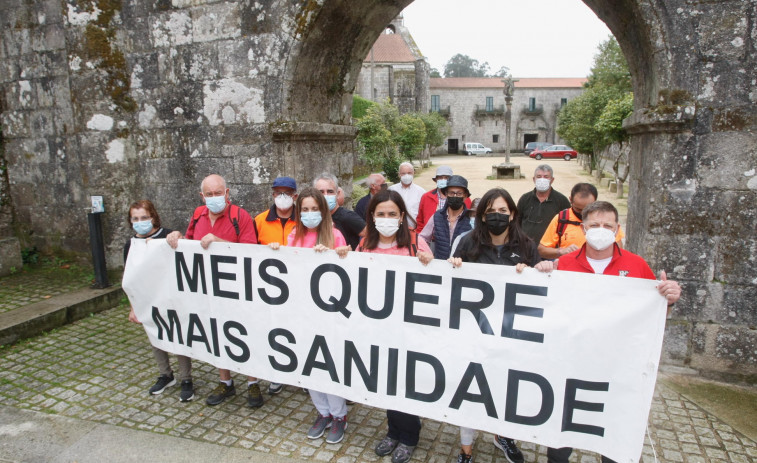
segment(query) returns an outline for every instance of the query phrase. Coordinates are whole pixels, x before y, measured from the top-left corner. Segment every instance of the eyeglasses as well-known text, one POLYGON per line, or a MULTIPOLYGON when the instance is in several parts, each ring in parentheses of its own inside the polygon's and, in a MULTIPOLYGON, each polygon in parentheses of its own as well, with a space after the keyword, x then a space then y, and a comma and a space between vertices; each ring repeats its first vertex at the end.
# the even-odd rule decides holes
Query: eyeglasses
POLYGON ((448 192, 447 195, 449 197, 463 197, 465 196, 465 192, 459 191, 461 192, 448 192))
POLYGON ((285 192, 273 192, 273 197, 275 198, 279 197, 283 195, 284 196, 290 197, 293 196, 289 193, 285 192))
POLYGON ((151 220, 151 217, 149 216, 143 216, 141 217, 131 217, 131 223, 133 223, 151 220))

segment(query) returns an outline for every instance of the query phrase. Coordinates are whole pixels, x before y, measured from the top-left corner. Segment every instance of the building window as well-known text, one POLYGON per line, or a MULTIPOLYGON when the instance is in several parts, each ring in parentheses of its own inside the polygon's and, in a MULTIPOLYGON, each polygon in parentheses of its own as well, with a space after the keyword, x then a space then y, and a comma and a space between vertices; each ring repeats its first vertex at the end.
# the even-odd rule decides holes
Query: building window
POLYGON ((499 135, 497 134, 493 134, 492 139, 492 143, 499 143, 499 135))
POLYGON ((530 97, 529 100, 529 105, 528 107, 529 111, 535 111, 536 107, 536 100, 534 97, 530 97))
POLYGON ((486 111, 489 112, 493 111, 493 97, 486 97, 486 111))
POLYGON ((440 95, 431 95, 431 111, 434 112, 439 112, 440 110, 440 95))
POLYGON ((561 98, 561 102, 560 106, 561 108, 565 106, 567 104, 568 100, 567 98, 561 98))

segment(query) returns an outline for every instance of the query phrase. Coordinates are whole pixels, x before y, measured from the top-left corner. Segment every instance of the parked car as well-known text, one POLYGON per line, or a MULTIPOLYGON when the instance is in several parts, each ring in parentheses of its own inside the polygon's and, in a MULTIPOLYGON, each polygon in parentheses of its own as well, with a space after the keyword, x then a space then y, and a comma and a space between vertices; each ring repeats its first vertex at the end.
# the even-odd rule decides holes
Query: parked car
POLYGON ((462 153, 466 155, 472 155, 487 154, 493 151, 480 143, 471 142, 473 143, 465 143, 463 147, 462 153))
POLYGON ((528 155, 532 152, 537 149, 542 149, 547 147, 552 146, 552 143, 542 142, 530 142, 525 145, 524 154, 528 155))
POLYGON ((562 158, 568 161, 577 157, 577 152, 567 145, 553 145, 542 149, 537 149, 531 152, 529 156, 538 160, 545 158, 562 158))

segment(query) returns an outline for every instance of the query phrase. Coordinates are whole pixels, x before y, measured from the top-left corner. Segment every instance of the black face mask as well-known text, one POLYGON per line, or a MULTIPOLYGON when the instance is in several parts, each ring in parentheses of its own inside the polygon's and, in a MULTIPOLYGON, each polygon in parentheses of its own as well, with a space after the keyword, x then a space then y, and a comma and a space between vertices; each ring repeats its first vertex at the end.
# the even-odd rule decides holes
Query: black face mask
POLYGON ((495 235, 499 235, 503 233, 508 229, 510 221, 510 214, 504 214, 493 212, 495 213, 489 213, 485 215, 486 221, 486 225, 488 229, 491 233, 495 235))
POLYGON ((464 198, 462 197, 448 197, 447 199, 447 203, 450 209, 454 210, 458 210, 463 207, 464 202, 464 198))
POLYGON ((582 211, 580 212, 578 212, 574 209, 576 208, 571 208, 574 215, 577 217, 579 221, 582 221, 582 211))

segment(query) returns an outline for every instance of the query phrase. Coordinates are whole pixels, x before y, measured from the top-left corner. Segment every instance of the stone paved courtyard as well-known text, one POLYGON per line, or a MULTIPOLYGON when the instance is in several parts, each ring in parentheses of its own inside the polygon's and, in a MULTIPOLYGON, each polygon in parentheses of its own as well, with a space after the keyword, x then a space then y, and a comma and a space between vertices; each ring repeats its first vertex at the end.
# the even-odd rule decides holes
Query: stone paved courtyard
MULTIPOLYGON (((204 398, 215 385, 217 370, 209 365, 195 362, 196 400, 190 403, 179 403, 177 387, 170 388, 160 396, 148 396, 147 391, 157 374, 148 341, 141 327, 127 322, 128 306, 123 305, 29 340, 0 349, 0 401, 5 405, 163 434, 302 459, 336 463, 371 462, 382 460, 373 453, 373 446, 385 434, 386 422, 384 410, 355 404, 351 407, 348 417, 349 425, 344 442, 334 445, 326 444, 324 439, 310 440, 304 436, 316 414, 307 395, 300 388, 288 387, 278 396, 267 397, 263 408, 253 410, 246 407, 243 393, 214 408, 204 405, 204 398)), ((757 444, 658 381, 642 461, 647 462, 659 461, 672 462, 757 462, 757 444)), ((454 462, 458 451, 458 432, 455 426, 424 419, 421 439, 412 461, 454 462)), ((489 433, 479 433, 474 450, 477 461, 486 463, 507 461, 492 444, 489 433)), ((545 447, 527 443, 520 443, 527 462, 546 461, 545 447)), ((575 452, 572 461, 598 462, 597 454, 575 452)), ((245 379, 237 374, 236 379, 242 385, 245 379)))

